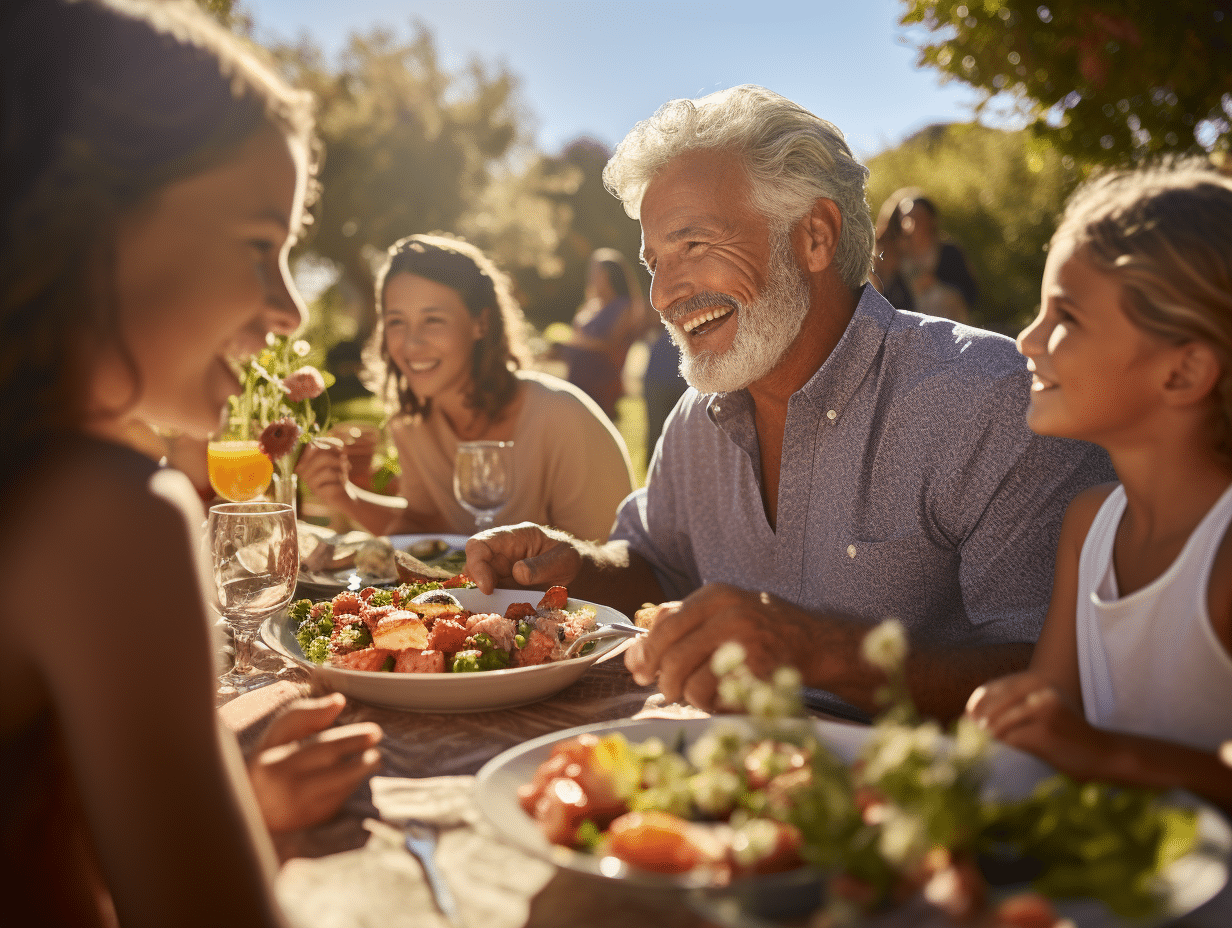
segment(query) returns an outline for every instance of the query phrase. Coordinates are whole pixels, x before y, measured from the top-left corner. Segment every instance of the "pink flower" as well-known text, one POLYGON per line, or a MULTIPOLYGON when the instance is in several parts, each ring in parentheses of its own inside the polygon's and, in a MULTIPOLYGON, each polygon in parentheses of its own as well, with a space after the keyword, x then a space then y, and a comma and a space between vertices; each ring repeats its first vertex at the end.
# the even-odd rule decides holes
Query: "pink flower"
POLYGON ((323 376, 314 366, 306 365, 291 373, 281 380, 290 402, 298 402, 319 396, 323 391, 325 387, 323 376))
POLYGON ((273 461, 284 456, 294 449, 301 433, 301 428, 292 418, 286 417, 272 423, 263 430, 258 440, 260 450, 273 461))

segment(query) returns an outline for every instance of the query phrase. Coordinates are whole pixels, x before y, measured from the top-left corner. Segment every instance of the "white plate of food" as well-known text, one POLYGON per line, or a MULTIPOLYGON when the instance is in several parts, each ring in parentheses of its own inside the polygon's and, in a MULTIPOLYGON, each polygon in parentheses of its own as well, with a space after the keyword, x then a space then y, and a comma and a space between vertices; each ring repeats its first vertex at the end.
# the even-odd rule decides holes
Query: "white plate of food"
MULTIPOLYGON (((592 650, 582 656, 539 664, 465 673, 441 672, 389 672, 381 670, 358 670, 312 662, 306 658, 296 635, 296 623, 287 612, 266 620, 260 630, 264 644, 314 671, 328 687, 364 702, 388 708, 436 712, 471 712, 506 708, 535 702, 552 695, 577 681, 595 661, 619 646, 625 639, 619 636, 598 640, 592 650)), ((476 588, 448 590, 466 610, 475 613, 493 613, 504 615, 512 604, 527 603, 535 607, 545 594, 531 590, 496 590, 488 597, 476 588)), ((596 625, 629 624, 627 617, 612 608, 568 597, 563 608, 568 612, 591 610, 596 625)))
POLYGON ((301 567, 298 584, 305 595, 328 596, 343 590, 358 590, 367 586, 395 585, 400 580, 393 552, 406 552, 429 567, 440 569, 456 575, 465 568, 465 546, 469 536, 453 534, 404 534, 380 537, 361 532, 334 535, 301 524, 301 567))
MULTIPOLYGON (((808 867, 733 880, 728 886, 716 885, 713 871, 703 869, 679 874, 660 874, 634 868, 614 856, 601 856, 550 842, 539 825, 523 808, 518 789, 531 782, 557 746, 586 733, 599 737, 618 732, 632 745, 658 738, 669 750, 684 751, 709 731, 719 719, 648 719, 599 723, 556 732, 509 749, 488 762, 477 774, 476 793, 478 808, 503 838, 535 855, 573 872, 643 886, 686 891, 691 905, 710 922, 733 928, 778 928, 786 924, 801 924, 800 918, 817 907, 823 897, 825 880, 821 872, 808 867)), ((1127 920, 1116 917, 1104 903, 1089 899, 1057 901, 1056 912, 1081 928, 1138 928, 1169 923, 1208 902, 1226 886, 1232 854, 1232 826, 1215 808, 1187 794, 1174 793, 1166 798, 1175 805, 1197 810, 1197 836, 1192 850, 1166 867, 1158 876, 1163 910, 1153 918, 1127 920)), ((997 744, 991 752, 984 793, 1009 800, 1021 799, 1053 771, 1032 756, 997 744)), ((858 757, 872 729, 866 726, 814 719, 809 722, 818 741, 848 766, 858 757)), ((721 722, 752 730, 743 717, 723 717, 721 722)), ((900 925, 891 912, 886 924, 900 925)))

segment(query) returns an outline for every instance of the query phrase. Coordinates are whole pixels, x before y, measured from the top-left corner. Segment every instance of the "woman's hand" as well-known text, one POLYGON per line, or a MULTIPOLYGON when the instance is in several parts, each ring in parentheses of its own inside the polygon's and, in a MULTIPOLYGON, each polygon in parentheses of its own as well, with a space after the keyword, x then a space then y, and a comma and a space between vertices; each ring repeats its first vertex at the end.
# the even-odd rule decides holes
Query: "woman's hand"
POLYGON ((271 832, 283 832, 307 827, 330 819, 361 783, 379 769, 381 758, 376 746, 383 736, 380 727, 373 723, 360 723, 330 728, 346 704, 342 694, 332 694, 325 697, 295 700, 273 720, 247 765, 254 792, 266 824, 271 832))
POLYGON ((342 440, 335 437, 324 437, 315 439, 306 445, 296 468, 296 472, 307 487, 329 507, 342 512, 348 512, 352 499, 347 489, 349 482, 349 460, 342 440))
POLYGON ((1068 703, 1048 680, 1036 672, 1028 671, 994 680, 976 689, 967 703, 967 713, 993 736, 1007 745, 1030 753, 1044 760, 1060 771, 1078 780, 1098 779, 1105 776, 1113 751, 1112 737, 1108 733, 1089 724, 1082 713, 1068 703))

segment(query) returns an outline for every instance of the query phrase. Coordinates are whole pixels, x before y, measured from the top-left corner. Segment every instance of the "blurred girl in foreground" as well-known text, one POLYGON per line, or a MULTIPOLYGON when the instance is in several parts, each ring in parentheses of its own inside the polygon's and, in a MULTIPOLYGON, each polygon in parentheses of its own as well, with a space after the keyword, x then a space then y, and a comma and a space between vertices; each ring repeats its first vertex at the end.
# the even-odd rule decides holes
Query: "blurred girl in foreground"
MULTIPOLYGON (((134 450, 133 439, 155 426, 203 438, 215 428, 228 397, 240 388, 232 366, 263 346, 267 332, 292 332, 302 323, 302 308, 287 276, 287 253, 300 222, 310 158, 309 104, 193 4, 105 0, 30 0, 5 6, 0 27, 2 85, 0 282, 4 338, 0 345, 0 431, 7 445, 0 461, 0 559, 7 579, 0 621, 0 769, 3 779, 0 886, 7 923, 75 926, 280 925, 270 882, 276 862, 261 812, 274 828, 296 827, 329 816, 378 762, 375 725, 341 729, 275 763, 269 754, 254 763, 250 783, 232 735, 217 722, 215 650, 198 555, 204 511, 188 479, 134 450)), ((331 725, 343 703, 334 697, 302 704, 274 724, 276 737, 291 742, 331 725)))
POLYGON ((513 497, 497 514, 497 525, 528 521, 549 524, 588 540, 606 541, 619 504, 634 486, 627 447, 610 421, 582 391, 558 378, 523 369, 522 312, 511 295, 507 279, 480 250, 459 239, 441 235, 414 235, 392 245, 376 283, 381 320, 372 342, 380 349, 373 384, 396 411, 389 427, 401 468, 398 500, 362 492, 348 480, 346 456, 338 445, 319 442, 306 448, 297 473, 322 500, 374 533, 427 532, 473 533, 476 520, 453 497, 453 475, 458 443, 477 440, 514 441, 513 497))
POLYGON ((1214 753, 1232 737, 1232 421, 1232 179, 1194 162, 1103 176, 1074 196, 1052 241, 1043 278, 1040 314, 1017 340, 1034 376, 1027 424, 1037 433, 1095 441, 1109 452, 1121 483, 1094 488, 1074 498, 1063 525, 1050 610, 1029 671, 994 681, 974 692, 967 709, 1003 742, 1036 754, 1076 779, 1191 790, 1232 811, 1232 771, 1214 753))

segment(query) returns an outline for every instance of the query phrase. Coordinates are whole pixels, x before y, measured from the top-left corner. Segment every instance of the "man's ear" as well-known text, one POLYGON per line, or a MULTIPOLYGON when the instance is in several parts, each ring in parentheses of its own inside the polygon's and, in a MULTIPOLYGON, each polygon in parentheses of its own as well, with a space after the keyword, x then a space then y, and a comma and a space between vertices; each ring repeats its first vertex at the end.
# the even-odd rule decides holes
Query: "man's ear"
POLYGON ((819 197, 798 224, 802 239, 801 266, 808 272, 815 273, 825 270, 832 262, 837 249, 843 221, 842 213, 834 201, 819 197))
POLYGON ((1203 402, 1215 389, 1223 372, 1218 356, 1212 347, 1206 343, 1196 340, 1178 346, 1172 368, 1164 385, 1164 396, 1170 404, 1176 406, 1185 406, 1203 402))

